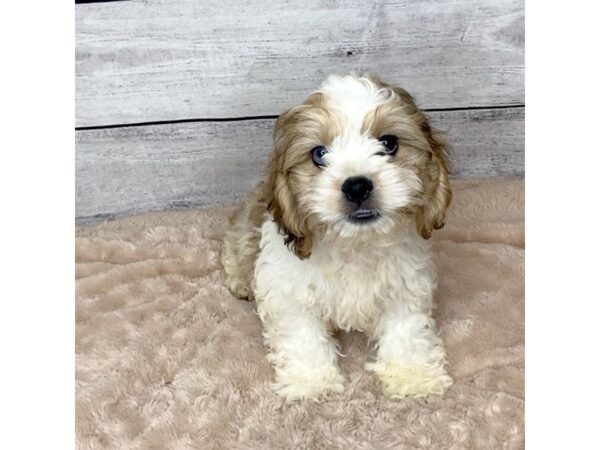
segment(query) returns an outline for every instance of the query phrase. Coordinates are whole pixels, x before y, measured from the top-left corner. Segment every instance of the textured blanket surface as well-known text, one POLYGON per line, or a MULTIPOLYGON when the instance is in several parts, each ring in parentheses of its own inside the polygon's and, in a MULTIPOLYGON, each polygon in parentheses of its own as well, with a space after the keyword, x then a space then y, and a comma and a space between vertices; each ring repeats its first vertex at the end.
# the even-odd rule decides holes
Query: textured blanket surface
POLYGON ((435 260, 439 271, 436 318, 448 351, 449 371, 456 381, 444 398, 395 401, 384 398, 375 376, 362 367, 373 355, 362 333, 338 333, 344 356, 339 363, 346 378, 345 391, 319 403, 309 402, 286 403, 269 390, 274 374, 266 359, 255 304, 237 300, 223 286, 219 254, 230 208, 151 213, 76 230, 76 438, 79 449, 211 449, 328 448, 360 449, 411 448, 442 449, 512 449, 524 447, 524 192, 522 180, 454 181, 455 198, 444 229, 434 235, 435 260))

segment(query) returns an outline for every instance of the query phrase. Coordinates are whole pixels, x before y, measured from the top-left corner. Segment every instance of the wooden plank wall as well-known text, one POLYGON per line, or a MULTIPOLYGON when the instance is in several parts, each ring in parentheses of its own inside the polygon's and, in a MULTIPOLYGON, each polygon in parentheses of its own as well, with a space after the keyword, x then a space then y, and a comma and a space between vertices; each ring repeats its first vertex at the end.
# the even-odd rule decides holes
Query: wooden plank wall
POLYGON ((230 204, 239 200, 259 177, 270 150, 271 127, 278 113, 302 100, 329 74, 357 70, 370 71, 411 91, 437 127, 448 131, 455 177, 523 175, 524 95, 524 6, 522 0, 339 1, 333 0, 282 1, 182 0, 130 1, 76 4, 76 217, 81 224, 149 210, 230 204))

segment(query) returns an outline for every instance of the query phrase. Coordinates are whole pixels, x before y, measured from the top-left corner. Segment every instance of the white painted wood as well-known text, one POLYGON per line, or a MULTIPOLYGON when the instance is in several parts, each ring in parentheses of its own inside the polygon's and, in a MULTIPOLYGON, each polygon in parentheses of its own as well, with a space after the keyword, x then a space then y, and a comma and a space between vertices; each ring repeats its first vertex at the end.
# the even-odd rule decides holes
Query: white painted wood
POLYGON ((372 71, 390 82, 400 84, 414 94, 422 107, 432 108, 511 105, 524 104, 524 6, 522 0, 347 0, 306 0, 298 3, 288 0, 239 1, 231 0, 133 0, 132 1, 76 5, 76 123, 79 127, 178 119, 275 115, 306 97, 326 75, 355 69, 372 71))
POLYGON ((457 178, 474 177, 523 177, 525 172, 524 161, 524 137, 525 133, 524 108, 508 108, 504 109, 453 111, 430 113, 434 126, 447 131, 447 139, 451 145, 450 154, 452 175, 457 178))
MULTIPOLYGON (((200 122, 76 131, 76 214, 78 223, 93 223, 102 220, 146 211, 231 204, 240 201, 260 177, 271 150, 271 131, 274 120, 249 120, 228 122, 200 122)), ((430 113, 434 126, 449 131, 447 137, 453 146, 451 158, 455 177, 523 175, 524 108, 504 109, 442 112, 430 113)))

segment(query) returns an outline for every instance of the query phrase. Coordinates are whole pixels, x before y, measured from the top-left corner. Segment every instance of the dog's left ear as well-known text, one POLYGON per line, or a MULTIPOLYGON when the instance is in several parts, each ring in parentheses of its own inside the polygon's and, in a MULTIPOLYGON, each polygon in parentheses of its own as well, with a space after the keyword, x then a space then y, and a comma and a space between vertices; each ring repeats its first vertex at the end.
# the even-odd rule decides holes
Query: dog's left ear
POLYGON ((424 193, 424 203, 418 207, 416 217, 417 230, 426 239, 430 238, 433 230, 441 229, 444 225, 446 211, 451 202, 452 194, 448 178, 448 167, 447 144, 431 127, 427 118, 422 114, 422 120, 419 125, 427 140, 431 150, 430 157, 423 175, 424 193))

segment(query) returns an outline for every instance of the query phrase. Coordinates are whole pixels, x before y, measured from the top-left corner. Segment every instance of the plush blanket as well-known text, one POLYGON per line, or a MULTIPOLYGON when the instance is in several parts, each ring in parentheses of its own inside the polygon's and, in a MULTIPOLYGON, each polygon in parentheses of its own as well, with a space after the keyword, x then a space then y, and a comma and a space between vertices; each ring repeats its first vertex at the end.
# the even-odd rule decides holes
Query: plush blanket
POLYGON ((374 375, 362 367, 373 355, 362 333, 338 333, 344 355, 339 362, 347 380, 345 391, 324 401, 286 403, 269 389, 274 374, 266 359, 255 304, 235 299, 222 285, 223 275, 219 255, 230 208, 152 213, 76 229, 76 440, 80 449, 217 449, 323 448, 366 449, 404 448, 509 449, 524 447, 524 192, 522 180, 454 181, 454 200, 444 229, 434 235, 435 258, 439 273, 436 318, 448 351, 449 371, 456 382, 443 398, 394 401, 384 397, 374 375))

